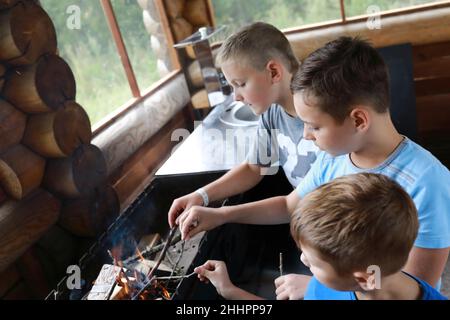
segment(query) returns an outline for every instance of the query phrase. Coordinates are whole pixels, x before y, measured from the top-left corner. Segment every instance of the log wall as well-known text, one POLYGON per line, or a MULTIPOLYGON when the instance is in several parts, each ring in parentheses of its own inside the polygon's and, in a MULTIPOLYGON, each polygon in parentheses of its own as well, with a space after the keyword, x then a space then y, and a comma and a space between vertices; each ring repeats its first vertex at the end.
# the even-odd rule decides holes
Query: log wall
POLYGON ((82 237, 96 237, 105 230, 111 221, 117 217, 119 208, 116 191, 107 181, 107 166, 102 151, 91 143, 92 133, 90 121, 84 109, 76 101, 76 86, 74 76, 69 65, 56 52, 56 32, 50 18, 35 0, 0 0, 0 227, 0 276, 10 278, 0 285, 0 298, 10 299, 27 298, 44 298, 63 275, 68 264, 75 261, 76 249, 68 256, 57 252, 58 245, 63 244, 63 252, 69 252, 68 248, 77 247, 83 242, 82 237), (80 234, 75 234, 81 220, 89 227, 80 234), (71 205, 77 210, 67 210, 71 205), (61 216, 62 206, 66 214, 61 216), (41 246, 41 242, 48 244, 41 246))

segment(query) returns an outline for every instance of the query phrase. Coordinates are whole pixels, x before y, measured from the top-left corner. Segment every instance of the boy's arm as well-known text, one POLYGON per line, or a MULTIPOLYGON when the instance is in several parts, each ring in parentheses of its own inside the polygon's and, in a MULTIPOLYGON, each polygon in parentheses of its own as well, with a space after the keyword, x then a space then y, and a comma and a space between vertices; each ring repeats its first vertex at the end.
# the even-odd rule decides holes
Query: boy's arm
MULTIPOLYGON (((257 165, 247 163, 243 163, 232 169, 223 176, 215 181, 214 181, 203 188, 207 194, 210 201, 218 200, 249 190, 262 180, 261 167, 257 165)), ((196 205, 203 205, 203 200, 200 194, 193 192, 189 194, 174 200, 168 213, 168 221, 171 228, 175 226, 177 217, 184 211, 196 205)))
POLYGON ((257 185, 261 181, 264 176, 261 171, 263 168, 257 165, 245 162, 232 169, 220 178, 205 186, 204 189, 208 195, 210 201, 220 200, 246 191, 257 185))
POLYGON ((235 286, 230 280, 225 262, 221 261, 213 260, 209 260, 202 265, 195 268, 194 270, 198 275, 199 281, 206 282, 210 281, 215 287, 218 293, 224 298, 230 300, 260 300, 264 298, 257 296, 235 286))
POLYGON ((444 270, 448 257, 450 248, 434 249, 422 248, 414 246, 410 253, 406 266, 404 267, 404 271, 413 275, 425 281, 435 288, 444 270))
POLYGON ((289 223, 291 214, 292 214, 300 199, 295 189, 288 196, 279 196, 266 199, 260 201, 252 202, 240 205, 226 207, 222 207, 226 223, 262 224, 276 224, 289 223))
POLYGON ((195 206, 185 211, 180 217, 178 222, 183 240, 187 240, 202 231, 210 230, 220 225, 227 223, 264 224, 277 224, 288 223, 290 220, 290 216, 294 210, 300 199, 295 189, 287 196, 282 196, 270 198, 264 200, 233 206, 226 206, 219 208, 208 208, 195 206))

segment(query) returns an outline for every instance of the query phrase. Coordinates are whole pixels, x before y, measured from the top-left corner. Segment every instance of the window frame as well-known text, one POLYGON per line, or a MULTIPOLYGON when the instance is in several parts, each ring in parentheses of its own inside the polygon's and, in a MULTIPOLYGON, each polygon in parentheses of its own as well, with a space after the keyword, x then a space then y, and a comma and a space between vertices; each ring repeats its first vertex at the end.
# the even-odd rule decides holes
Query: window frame
MULTIPOLYGON (((142 91, 140 89, 134 73, 122 35, 110 0, 100 0, 111 33, 123 66, 133 97, 128 101, 116 110, 109 113, 94 125, 93 136, 94 137, 106 129, 118 119, 138 104, 150 96, 178 75, 182 72, 180 62, 173 46, 174 40, 170 31, 168 19, 164 7, 163 0, 155 0, 155 5, 158 10, 160 16, 162 28, 165 30, 170 58, 174 68, 170 73, 142 91)), ((306 25, 301 27, 286 28, 282 30, 286 35, 335 26, 366 20, 372 15, 362 15, 349 18, 346 16, 344 0, 340 0, 341 19, 331 20, 324 22, 306 25)), ((437 2, 383 11, 378 14, 381 18, 447 7, 450 7, 450 0, 445 0, 437 2)), ((212 6, 210 0, 208 5, 212 6)))

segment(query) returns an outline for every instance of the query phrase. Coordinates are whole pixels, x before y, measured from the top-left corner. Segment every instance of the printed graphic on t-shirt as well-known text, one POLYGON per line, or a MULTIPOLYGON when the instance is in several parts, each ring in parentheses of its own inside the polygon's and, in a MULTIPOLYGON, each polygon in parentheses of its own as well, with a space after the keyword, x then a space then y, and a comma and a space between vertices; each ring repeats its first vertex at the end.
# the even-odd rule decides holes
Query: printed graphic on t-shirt
POLYGON ((278 146, 280 150, 279 157, 280 164, 283 168, 288 179, 293 186, 297 186, 309 170, 316 157, 316 153, 320 150, 311 140, 300 139, 300 143, 296 144, 292 141, 291 137, 287 136, 282 133, 278 133, 277 138, 278 146))

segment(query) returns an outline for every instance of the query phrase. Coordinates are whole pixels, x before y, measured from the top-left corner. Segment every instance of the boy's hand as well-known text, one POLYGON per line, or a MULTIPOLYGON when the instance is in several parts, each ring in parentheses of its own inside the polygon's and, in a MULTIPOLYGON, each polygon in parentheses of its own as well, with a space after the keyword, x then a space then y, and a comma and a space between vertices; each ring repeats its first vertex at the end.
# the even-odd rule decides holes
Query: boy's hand
POLYGON ((228 274, 226 265, 223 261, 209 260, 204 264, 195 268, 194 271, 198 274, 198 278, 207 284, 209 280, 214 285, 218 293, 224 298, 228 299, 227 295, 231 291, 236 287, 232 284, 228 274))
POLYGON ((187 240, 195 235, 200 232, 210 230, 224 223, 224 217, 221 208, 212 208, 197 206, 193 206, 182 213, 178 218, 176 222, 179 225, 182 239, 187 240))
POLYGON ((193 206, 198 205, 203 205, 203 200, 200 194, 193 192, 189 194, 174 200, 169 210, 168 215, 168 223, 172 229, 177 223, 176 219, 183 211, 187 210, 193 206))
POLYGON ((287 275, 278 277, 275 281, 276 293, 276 300, 298 300, 303 299, 307 288, 308 284, 312 277, 307 275, 293 274, 289 274, 287 275))

